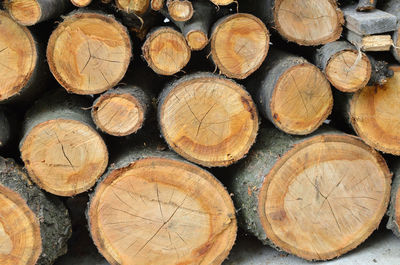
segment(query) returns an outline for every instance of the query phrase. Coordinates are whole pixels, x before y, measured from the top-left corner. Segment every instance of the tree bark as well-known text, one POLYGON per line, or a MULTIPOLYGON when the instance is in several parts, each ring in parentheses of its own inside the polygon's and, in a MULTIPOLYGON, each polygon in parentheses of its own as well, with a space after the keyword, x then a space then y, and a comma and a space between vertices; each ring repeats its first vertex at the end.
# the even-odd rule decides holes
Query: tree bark
POLYGON ((397 159, 391 163, 391 169, 394 175, 393 180, 391 192, 391 196, 390 205, 387 214, 389 217, 387 225, 387 228, 393 231, 394 234, 398 237, 400 237, 400 231, 399 227, 400 221, 400 197, 399 193, 400 183, 400 165, 398 159, 397 159))
POLYGON ((394 73, 393 74, 393 70, 389 67, 387 62, 386 61, 376 60, 372 55, 368 55, 369 60, 371 64, 372 71, 370 80, 368 84, 374 86, 374 85, 378 85, 380 86, 385 84, 388 80, 388 78, 392 77, 394 73))
POLYGON ((8 143, 11 137, 11 130, 9 121, 6 114, 4 110, 0 108, 0 150, 4 148, 8 143))
POLYGON ((356 11, 361 11, 361 12, 373 10, 376 8, 377 0, 359 0, 356 11))
POLYGON ((339 256, 355 248, 361 243, 377 228, 387 208, 390 192, 391 175, 385 161, 379 154, 356 137, 341 133, 325 128, 308 137, 289 136, 271 127, 261 130, 256 146, 252 149, 247 158, 231 170, 231 189, 236 208, 239 209, 238 216, 239 225, 266 244, 308 260, 328 260, 339 256))
POLYGON ((104 171, 108 163, 108 154, 107 149, 101 137, 96 131, 88 110, 83 110, 91 104, 81 97, 66 94, 61 91, 55 91, 38 101, 27 114, 23 128, 23 137, 20 144, 21 157, 32 180, 42 188, 51 193, 62 196, 72 196, 85 191, 91 188, 104 171))
POLYGON ((71 233, 71 224, 67 210, 61 201, 54 197, 47 195, 29 181, 28 177, 24 170, 12 160, 0 157, 0 210, 2 218, 0 225, 1 229, 0 237, 2 243, 0 248, 1 252, 0 263, 6 265, 22 264, 35 265, 48 265, 53 264, 56 259, 67 252, 67 242, 71 233))
POLYGON ((400 62, 400 37, 399 39, 400 25, 399 21, 400 19, 400 4, 398 1, 394 0, 389 0, 384 2, 382 7, 379 7, 383 10, 396 16, 398 21, 397 26, 394 32, 393 33, 392 38, 394 43, 394 47, 392 47, 392 53, 394 56, 396 60, 400 62))

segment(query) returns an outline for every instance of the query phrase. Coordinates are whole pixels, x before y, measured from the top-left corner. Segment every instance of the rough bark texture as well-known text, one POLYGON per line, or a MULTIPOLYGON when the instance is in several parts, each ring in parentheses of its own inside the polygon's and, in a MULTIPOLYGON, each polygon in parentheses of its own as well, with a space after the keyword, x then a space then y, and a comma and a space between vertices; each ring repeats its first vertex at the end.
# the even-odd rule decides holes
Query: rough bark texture
POLYGON ((380 8, 385 11, 396 16, 398 21, 397 26, 393 33, 392 38, 394 43, 394 47, 392 47, 392 53, 396 59, 396 60, 400 62, 400 40, 399 36, 400 30, 400 2, 396 0, 390 0, 386 1, 383 1, 383 5, 380 8))
POLYGON ((387 224, 387 228, 393 231, 394 234, 398 237, 400 237, 400 198, 399 194, 400 184, 400 164, 398 159, 394 160, 396 161, 392 161, 391 166, 391 170, 394 174, 393 179, 390 204, 387 214, 389 217, 388 223, 387 224))
POLYGON ((357 6, 357 11, 368 11, 372 10, 376 8, 377 0, 359 0, 359 2, 357 6))
POLYGON ((43 192, 29 181, 28 177, 25 171, 12 160, 0 157, 0 183, 1 185, 10 189, 18 194, 26 203, 31 210, 35 215, 40 225, 40 231, 42 247, 42 251, 36 264, 39 265, 48 265, 53 264, 56 259, 67 252, 67 241, 71 234, 71 224, 67 210, 60 200, 43 192))
POLYGON ((370 54, 368 57, 371 63, 372 70, 371 75, 370 81, 369 81, 368 85, 382 85, 386 83, 388 78, 392 77, 394 73, 393 72, 389 67, 387 62, 378 60, 373 57, 370 54))
POLYGON ((0 150, 5 146, 6 146, 8 142, 10 140, 11 134, 10 136, 11 131, 10 124, 8 119, 4 110, 0 108, 0 150))

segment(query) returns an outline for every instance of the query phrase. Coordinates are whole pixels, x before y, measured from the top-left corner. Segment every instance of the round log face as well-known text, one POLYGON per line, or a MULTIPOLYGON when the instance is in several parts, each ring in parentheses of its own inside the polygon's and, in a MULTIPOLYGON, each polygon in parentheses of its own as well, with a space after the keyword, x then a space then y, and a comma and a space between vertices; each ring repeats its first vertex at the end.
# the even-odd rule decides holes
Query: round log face
POLYGON ((334 87, 341 91, 346 92, 355 92, 360 89, 366 86, 371 76, 371 65, 369 60, 367 56, 363 53, 361 53, 361 58, 356 50, 345 50, 334 55, 329 61, 326 67, 325 72, 328 79, 334 87))
POLYGON ((268 52, 269 46, 269 32, 264 23, 254 15, 239 13, 230 16, 224 19, 213 31, 211 39, 211 51, 213 60, 223 74, 231 78, 244 79, 246 78, 260 67, 264 60, 268 52))
POLYGON ((366 239, 378 226, 387 208, 390 194, 391 175, 383 158, 376 152, 355 137, 343 135, 323 135, 312 138, 297 145, 283 156, 274 166, 266 177, 259 194, 259 213, 263 227, 268 237, 278 247, 288 252, 309 260, 327 260, 341 255, 356 247, 366 239))
POLYGON ((147 158, 133 163, 124 168, 115 170, 99 185, 91 202, 89 211, 90 229, 94 241, 100 251, 111 264, 195 264, 202 260, 204 264, 221 264, 228 254, 236 237, 236 222, 234 208, 229 195, 220 183, 209 173, 191 164, 170 159, 160 158, 147 158))
POLYGON ((26 137, 21 146, 21 156, 32 180, 42 188, 51 193, 62 196, 71 196, 85 191, 92 187, 105 170, 108 163, 108 153, 104 142, 98 133, 86 124, 73 120, 67 120, 60 119, 56 120, 52 120, 39 124, 32 129, 26 137))
POLYGON ((233 0, 209 0, 213 3, 218 6, 223 6, 231 4, 237 1, 233 0))
POLYGON ((92 1, 93 0, 71 0, 72 4, 79 7, 84 7, 89 5, 92 1))
POLYGON ((117 7, 122 10, 128 13, 134 13, 140 15, 144 14, 147 10, 149 8, 150 0, 116 0, 115 2, 117 7))
POLYGON ((78 13, 66 18, 51 35, 47 49, 47 57, 51 71, 56 79, 67 91, 78 94, 95 94, 103 92, 115 86, 122 78, 125 74, 131 58, 131 45, 128 33, 124 27, 111 17, 94 13, 78 13))
POLYGON ((159 120, 164 137, 172 149, 190 161, 209 167, 216 166, 227 166, 241 159, 248 151, 255 140, 258 129, 258 116, 255 105, 247 91, 233 81, 213 75, 201 76, 178 82, 168 94, 160 107, 159 120))
POLYGON ((0 93, 0 102, 9 98, 17 94, 27 83, 31 77, 37 62, 37 53, 35 44, 31 34, 27 28, 19 25, 13 21, 7 13, 0 11, 0 93))
POLYGON ((0 185, 0 244, 0 263, 4 265, 17 265, 21 264, 34 265, 38 259, 42 250, 42 246, 39 223, 35 215, 31 210, 23 199, 15 192, 9 189, 4 186, 0 185))
POLYGON ((350 115, 352 126, 360 137, 368 144, 378 150, 395 155, 400 155, 400 111, 399 91, 400 81, 400 67, 393 67, 394 72, 394 76, 388 79, 387 83, 382 86, 368 86, 363 89, 354 95, 351 101, 350 115))
POLYGON ((186 21, 190 19, 193 15, 193 7, 191 2, 186 0, 173 0, 167 2, 168 11, 171 18, 175 20, 176 21, 186 21))
POLYGON ((288 133, 302 135, 308 134, 316 130, 330 114, 333 106, 333 99, 330 85, 321 71, 313 65, 308 63, 304 63, 290 68, 281 76, 277 83, 272 96, 270 106, 275 125, 282 130, 288 133))
POLYGON ((208 36, 202 31, 196 30, 190 32, 186 35, 186 39, 189 46, 190 46, 191 50, 202 50, 207 45, 209 41, 208 36))
POLYGON ((342 32, 343 16, 337 6, 336 1, 332 0, 276 0, 274 10, 274 19, 276 28, 282 36, 286 38, 287 40, 295 42, 301 45, 318 45, 327 43, 335 40, 339 38, 342 32))
POLYGON ((6 0, 6 6, 14 20, 18 22, 18 23, 22 25, 29 26, 36 24, 40 19, 41 17, 41 11, 42 13, 39 3, 35 0, 6 0))

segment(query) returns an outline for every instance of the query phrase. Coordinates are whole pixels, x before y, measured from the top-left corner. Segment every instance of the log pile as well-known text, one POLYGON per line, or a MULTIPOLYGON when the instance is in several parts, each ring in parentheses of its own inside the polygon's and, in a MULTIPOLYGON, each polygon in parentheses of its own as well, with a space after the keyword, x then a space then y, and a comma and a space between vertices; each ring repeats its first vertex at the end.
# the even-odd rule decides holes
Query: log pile
POLYGON ((254 237, 264 244, 307 260, 331 260, 357 248, 378 228, 385 214, 389 216, 387 227, 400 237, 400 164, 396 156, 400 156, 400 39, 400 3, 396 0, 367 1, 305 0, 3 0, 0 16, 0 264, 53 264, 61 254, 73 255, 80 236, 85 230, 90 236, 85 244, 97 249, 109 264, 222 264, 228 257, 239 230, 254 237))

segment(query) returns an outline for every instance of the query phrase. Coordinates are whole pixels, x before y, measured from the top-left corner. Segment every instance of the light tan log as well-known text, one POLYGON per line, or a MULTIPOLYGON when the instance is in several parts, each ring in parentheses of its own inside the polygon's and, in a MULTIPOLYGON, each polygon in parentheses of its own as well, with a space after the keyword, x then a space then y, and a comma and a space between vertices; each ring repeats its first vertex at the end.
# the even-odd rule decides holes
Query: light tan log
POLYGON ((115 0, 116 5, 118 9, 122 10, 125 12, 130 13, 134 13, 138 15, 142 15, 146 13, 149 8, 150 2, 150 0, 115 0))
POLYGON ((245 79, 260 67, 267 55, 269 47, 269 31, 263 22, 252 14, 239 13, 227 16, 221 19, 214 24, 211 37, 211 53, 213 61, 219 69, 221 73, 231 78, 241 79, 245 79))
POLYGON ((217 6, 224 6, 229 5, 233 3, 237 3, 238 5, 238 1, 236 0, 210 0, 211 2, 217 6))
POLYGON ((95 94, 103 92, 115 86, 123 77, 127 69, 132 55, 131 48, 131 42, 128 34, 126 28, 116 21, 113 17, 97 13, 85 12, 77 12, 66 17, 58 26, 51 36, 47 48, 47 59, 52 73, 59 83, 70 93, 83 94, 95 94))
POLYGON ((93 0, 71 0, 71 3, 76 6, 79 7, 85 7, 89 5, 92 1, 93 0))
POLYGON ((345 34, 346 39, 350 42, 357 47, 359 47, 361 50, 366 52, 371 51, 389 51, 392 47, 394 44, 391 35, 376 35, 362 36, 349 30, 347 30, 345 34))
POLYGON ((160 11, 163 8, 164 4, 164 0, 151 0, 151 1, 150 5, 152 10, 156 11, 160 11))
POLYGON ((166 4, 168 11, 169 14, 172 19, 176 21, 187 21, 191 18, 192 18, 194 11, 193 6, 191 2, 187 0, 167 0, 166 4))

